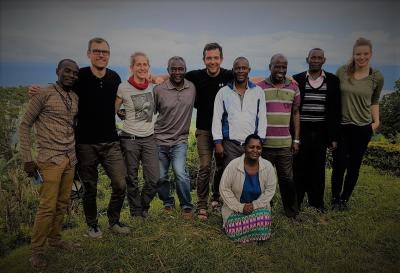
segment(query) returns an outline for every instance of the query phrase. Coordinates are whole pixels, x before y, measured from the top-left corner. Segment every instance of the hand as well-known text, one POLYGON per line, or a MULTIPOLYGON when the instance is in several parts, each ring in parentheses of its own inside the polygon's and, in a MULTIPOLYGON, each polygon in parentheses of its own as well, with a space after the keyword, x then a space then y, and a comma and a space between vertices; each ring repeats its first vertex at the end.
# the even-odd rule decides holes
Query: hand
POLYGON ((300 144, 298 143, 294 143, 293 141, 292 145, 291 150, 292 148, 292 153, 295 154, 297 154, 299 150, 300 144))
POLYGON ((24 165, 24 171, 27 173, 28 177, 32 177, 34 174, 34 173, 38 168, 38 167, 34 161, 29 161, 31 162, 25 162, 24 165))
POLYGON ((328 148, 331 152, 332 151, 336 149, 338 144, 337 143, 336 141, 332 141, 328 148))
POLYGON ((29 95, 33 95, 37 94, 40 90, 40 86, 36 85, 32 85, 28 87, 28 93, 29 95))
POLYGON ((371 124, 371 128, 372 126, 373 133, 375 133, 377 129, 378 129, 380 124, 378 123, 380 122, 374 122, 372 123, 371 124))
POLYGON ((297 85, 298 85, 298 82, 292 77, 294 76, 288 75, 287 74, 286 78, 291 81, 297 85))
POLYGON ((215 153, 216 157, 221 158, 223 158, 224 150, 223 145, 221 144, 215 144, 215 153))
POLYGON ((254 210, 253 204, 251 203, 246 203, 243 208, 243 214, 249 214, 253 212, 254 210))
POLYGON ((125 120, 126 116, 126 112, 125 109, 121 109, 117 111, 117 115, 121 120, 125 120))

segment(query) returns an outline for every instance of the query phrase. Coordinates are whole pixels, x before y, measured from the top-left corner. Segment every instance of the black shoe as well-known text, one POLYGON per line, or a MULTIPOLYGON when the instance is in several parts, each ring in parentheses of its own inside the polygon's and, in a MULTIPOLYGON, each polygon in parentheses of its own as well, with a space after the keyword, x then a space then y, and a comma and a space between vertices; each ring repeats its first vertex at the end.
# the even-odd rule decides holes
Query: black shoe
POLYGON ((342 211, 347 211, 349 210, 348 201, 349 200, 340 200, 339 206, 339 210, 342 211))
POLYGON ((142 216, 144 218, 148 218, 149 216, 149 212, 147 210, 143 210, 142 213, 141 217, 142 216))
POLYGON ((316 211, 321 214, 326 214, 327 212, 325 208, 323 207, 320 207, 316 208, 316 211))
POLYGON ((336 199, 332 199, 331 206, 332 206, 332 210, 340 210, 340 200, 336 199))

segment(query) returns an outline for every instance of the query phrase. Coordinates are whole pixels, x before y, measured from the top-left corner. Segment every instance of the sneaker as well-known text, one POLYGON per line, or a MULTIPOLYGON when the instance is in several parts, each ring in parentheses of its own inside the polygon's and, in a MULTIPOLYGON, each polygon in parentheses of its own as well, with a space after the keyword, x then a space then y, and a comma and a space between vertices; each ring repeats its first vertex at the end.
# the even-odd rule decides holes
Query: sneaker
POLYGON ((57 248, 68 251, 72 251, 71 252, 76 250, 81 249, 81 245, 78 243, 74 243, 67 241, 61 240, 59 240, 55 242, 49 242, 49 246, 52 247, 57 248))
POLYGON ((186 220, 191 220, 193 217, 192 209, 190 208, 186 208, 184 209, 183 209, 182 213, 182 217, 186 220))
POLYGON ((127 227, 123 225, 119 222, 116 223, 111 226, 110 227, 111 231, 115 232, 114 233, 126 235, 130 233, 130 229, 127 227))
POLYGON ((171 214, 173 211, 173 207, 169 206, 165 206, 164 208, 164 212, 167 214, 171 214))
POLYGON ((89 227, 88 234, 89 237, 95 239, 102 238, 102 232, 99 227, 98 225, 93 225, 89 227))
POLYGON ((31 258, 29 260, 31 264, 32 268, 37 269, 42 269, 47 267, 47 261, 44 256, 43 254, 32 254, 31 258))

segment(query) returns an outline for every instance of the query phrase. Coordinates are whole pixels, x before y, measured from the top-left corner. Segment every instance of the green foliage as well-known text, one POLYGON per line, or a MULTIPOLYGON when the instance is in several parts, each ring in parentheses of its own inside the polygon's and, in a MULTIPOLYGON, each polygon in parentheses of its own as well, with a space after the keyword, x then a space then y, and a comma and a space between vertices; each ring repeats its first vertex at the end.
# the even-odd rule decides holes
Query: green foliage
MULTIPOLYGON (((163 213, 161 200, 155 199, 150 210, 150 218, 145 221, 130 218, 126 203, 122 213, 122 221, 131 227, 132 233, 127 237, 114 235, 107 228, 107 216, 102 212, 99 219, 104 234, 102 240, 91 240, 83 235, 87 228, 82 214, 74 218, 78 227, 63 231, 64 238, 81 243, 83 250, 73 252, 59 251, 49 248, 45 252, 49 262, 49 268, 41 272, 58 272, 62 273, 83 272, 125 272, 212 272, 229 273, 233 272, 248 273, 252 272, 323 273, 349 272, 356 273, 375 272, 386 273, 397 272, 400 267, 400 233, 398 197, 400 195, 399 178, 380 174, 370 167, 362 166, 359 182, 350 201, 351 210, 346 212, 329 211, 323 215, 308 207, 304 207, 301 216, 304 221, 300 224, 294 224, 284 216, 281 202, 276 202, 273 211, 272 238, 263 245, 251 244, 238 245, 229 241, 221 230, 221 217, 213 212, 206 223, 197 220, 185 221, 178 210, 168 215, 163 213)), ((29 245, 18 248, 0 259, 0 267, 10 273, 17 272, 36 272, 30 268, 28 259, 30 254, 29 245)), ((99 186, 102 193, 98 203, 99 211, 103 212, 107 208, 110 193, 108 179, 101 175, 99 186)), ((327 172, 327 189, 325 201, 329 202, 330 189, 329 185, 330 171, 327 172)))
POLYGON ((394 144, 388 143, 384 141, 373 141, 369 143, 368 148, 364 157, 363 163, 383 171, 388 171, 400 177, 400 170, 399 166, 400 162, 400 144, 394 144))
POLYGON ((400 133, 400 79, 395 82, 395 90, 393 93, 387 94, 382 98, 380 105, 380 115, 381 121, 380 132, 386 137, 390 139, 395 139, 396 135, 400 133))

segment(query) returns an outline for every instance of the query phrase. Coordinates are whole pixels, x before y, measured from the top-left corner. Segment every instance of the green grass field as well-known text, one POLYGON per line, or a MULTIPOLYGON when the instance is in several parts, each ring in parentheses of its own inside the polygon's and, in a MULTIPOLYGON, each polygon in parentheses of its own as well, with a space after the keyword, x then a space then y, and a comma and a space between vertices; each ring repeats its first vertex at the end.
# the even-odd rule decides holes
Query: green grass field
MULTIPOLYGON (((107 218, 104 214, 109 193, 106 176, 102 177, 99 197, 100 221, 104 234, 102 239, 92 240, 85 236, 86 228, 80 206, 69 221, 74 227, 64 231, 65 238, 82 244, 83 249, 72 253, 47 249, 46 256, 49 261, 49 267, 41 272, 116 272, 120 273, 133 272, 314 272, 335 273, 400 272, 400 208, 398 199, 400 195, 400 177, 384 175, 369 167, 363 166, 358 184, 350 203, 352 209, 347 212, 330 212, 322 216, 306 206, 301 215, 304 220, 303 224, 294 224, 282 215, 282 209, 278 194, 273 211, 273 237, 263 245, 253 244, 237 245, 228 241, 221 230, 221 217, 214 213, 206 223, 196 220, 186 221, 181 218, 179 210, 170 215, 164 214, 159 199, 153 200, 150 218, 144 221, 129 219, 127 206, 123 210, 122 221, 131 227, 132 233, 126 237, 118 236, 110 233, 107 228, 107 218)), ((27 244, 12 251, 0 259, 0 272, 33 272, 28 261, 30 252, 27 244)), ((325 195, 328 203, 330 191, 329 185, 325 195)))

